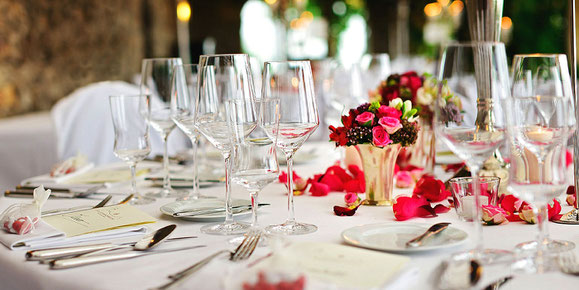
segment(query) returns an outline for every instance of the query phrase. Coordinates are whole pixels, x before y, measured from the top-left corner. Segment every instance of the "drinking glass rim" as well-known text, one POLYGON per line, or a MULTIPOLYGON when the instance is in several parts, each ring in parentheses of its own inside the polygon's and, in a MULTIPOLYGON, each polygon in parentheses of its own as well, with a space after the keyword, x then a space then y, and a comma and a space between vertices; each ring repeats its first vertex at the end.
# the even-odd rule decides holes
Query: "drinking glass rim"
POLYGON ((165 57, 163 58, 146 58, 141 61, 144 62, 148 62, 159 61, 176 60, 183 60, 179 57, 165 57))
POLYGON ((113 95, 109 95, 109 98, 118 98, 123 97, 127 98, 132 97, 130 98, 144 97, 148 97, 152 95, 150 94, 117 94, 113 95))
POLYGON ((467 47, 486 46, 500 46, 504 47, 504 43, 503 42, 493 41, 470 41, 466 42, 449 42, 443 45, 443 50, 449 47, 467 47))
POLYGON ((200 58, 205 57, 205 58, 212 57, 217 57, 234 56, 245 56, 249 57, 249 55, 245 53, 231 53, 227 54, 227 53, 225 54, 206 54, 200 55, 200 58))
MULTIPOLYGON (((468 183, 472 183, 472 177, 454 177, 456 178, 451 178, 449 181, 449 183, 463 184, 468 183)), ((483 176, 479 177, 479 183, 487 183, 495 181, 499 181, 499 183, 501 179, 499 177, 493 176, 483 176)))
POLYGON ((311 64, 311 61, 309 60, 291 60, 287 61, 268 61, 264 62, 264 66, 268 65, 269 64, 297 64, 311 64))

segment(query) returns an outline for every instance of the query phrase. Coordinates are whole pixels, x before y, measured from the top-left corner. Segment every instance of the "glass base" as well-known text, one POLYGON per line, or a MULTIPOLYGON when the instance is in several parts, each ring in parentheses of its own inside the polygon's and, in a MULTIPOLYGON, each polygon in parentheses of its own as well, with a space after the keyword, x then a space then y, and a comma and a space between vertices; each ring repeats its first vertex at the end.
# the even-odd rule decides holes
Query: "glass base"
POLYGON ((129 202, 129 204, 134 205, 145 205, 150 204, 156 201, 155 198, 150 197, 148 196, 144 196, 140 194, 135 194, 135 195, 129 202))
MULTIPOLYGON (((556 254, 572 250, 575 248, 575 244, 571 241, 559 240, 553 240, 549 239, 545 245, 545 252, 552 254, 556 254)), ((528 242, 524 242, 519 244, 515 246, 515 250, 519 253, 526 253, 524 252, 536 253, 538 244, 537 241, 530 241, 528 242)))
POLYGON ((511 263, 515 258, 513 252, 505 250, 497 249, 492 249, 474 250, 453 254, 451 259, 456 261, 461 260, 474 260, 481 265, 492 265, 506 263, 511 263))
MULTIPOLYGON (((268 237, 263 231, 258 229, 252 228, 251 231, 262 231, 262 234, 259 241, 257 245, 257 247, 264 247, 268 246, 268 237)), ((240 245, 243 241, 245 238, 245 234, 244 236, 240 236, 233 238, 228 241, 228 243, 236 247, 240 245)))
POLYGON ((208 225, 201 227, 201 232, 212 235, 240 235, 248 232, 251 227, 249 224, 237 222, 225 222, 227 223, 208 225))
POLYGON ((162 189, 160 190, 161 191, 148 193, 147 196, 158 198, 180 198, 188 195, 188 192, 183 190, 167 189, 162 189))
POLYGON ((286 221, 285 223, 277 225, 271 225, 265 228, 266 232, 271 234, 294 235, 299 235, 312 233, 318 230, 317 226, 311 224, 286 221))
POLYGON ((515 274, 536 274, 552 272, 560 270, 556 257, 552 255, 547 254, 540 257, 536 255, 524 257, 519 259, 512 264, 511 269, 515 274))

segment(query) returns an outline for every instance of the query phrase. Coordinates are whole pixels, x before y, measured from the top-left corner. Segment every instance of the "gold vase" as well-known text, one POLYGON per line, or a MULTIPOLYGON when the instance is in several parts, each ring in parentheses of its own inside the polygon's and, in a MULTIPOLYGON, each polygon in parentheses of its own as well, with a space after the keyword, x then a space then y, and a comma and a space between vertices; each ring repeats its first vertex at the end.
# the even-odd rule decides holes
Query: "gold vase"
POLYGON ((401 144, 392 144, 382 148, 374 146, 370 144, 360 144, 355 146, 360 156, 362 163, 365 179, 365 190, 366 198, 363 205, 388 206, 392 205, 393 201, 392 193, 394 185, 394 170, 397 157, 401 147, 401 144))
POLYGON ((403 148, 401 150, 399 158, 403 164, 398 164, 403 167, 411 165, 418 167, 423 168, 423 174, 428 174, 432 175, 434 173, 435 155, 435 136, 433 128, 429 122, 425 122, 423 119, 419 119, 420 130, 419 130, 416 142, 411 146, 403 148))

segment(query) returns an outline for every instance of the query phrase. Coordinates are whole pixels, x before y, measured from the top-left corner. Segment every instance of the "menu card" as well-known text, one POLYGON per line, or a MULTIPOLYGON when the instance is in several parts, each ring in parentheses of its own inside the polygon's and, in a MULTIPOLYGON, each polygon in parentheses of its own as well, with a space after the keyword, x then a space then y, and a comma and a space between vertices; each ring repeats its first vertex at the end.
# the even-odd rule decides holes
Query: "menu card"
POLYGON ((382 286, 397 274, 407 264, 410 259, 404 256, 372 251, 343 245, 324 243, 305 242, 293 244, 286 248, 277 252, 271 257, 256 265, 255 271, 266 271, 295 272, 304 274, 308 277, 324 283, 332 284, 340 287, 373 288, 382 286))
POLYGON ((144 224, 153 223, 157 220, 144 212, 130 205, 125 204, 117 205, 98 208, 50 216, 42 218, 44 222, 65 233, 66 237, 72 237, 91 233, 144 224))

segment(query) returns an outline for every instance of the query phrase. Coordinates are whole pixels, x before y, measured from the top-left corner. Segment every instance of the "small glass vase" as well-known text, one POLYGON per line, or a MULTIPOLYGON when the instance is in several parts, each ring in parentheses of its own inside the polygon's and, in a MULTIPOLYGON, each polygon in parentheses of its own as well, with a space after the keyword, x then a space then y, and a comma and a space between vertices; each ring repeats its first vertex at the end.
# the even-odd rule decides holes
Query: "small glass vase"
POLYGON ((374 146, 370 144, 360 144, 355 146, 360 156, 362 163, 365 179, 365 188, 366 198, 363 203, 364 205, 385 206, 390 206, 393 202, 393 198, 392 194, 394 185, 394 170, 398 154, 401 148, 401 144, 392 144, 382 148, 374 146))
POLYGON ((402 148, 398 158, 398 162, 399 166, 404 167, 411 165, 418 167, 423 168, 422 175, 427 174, 431 175, 434 173, 435 157, 436 152, 435 149, 435 134, 431 122, 421 119, 418 120, 420 129, 416 141, 412 146, 402 148))

